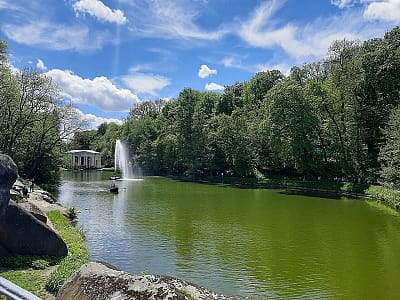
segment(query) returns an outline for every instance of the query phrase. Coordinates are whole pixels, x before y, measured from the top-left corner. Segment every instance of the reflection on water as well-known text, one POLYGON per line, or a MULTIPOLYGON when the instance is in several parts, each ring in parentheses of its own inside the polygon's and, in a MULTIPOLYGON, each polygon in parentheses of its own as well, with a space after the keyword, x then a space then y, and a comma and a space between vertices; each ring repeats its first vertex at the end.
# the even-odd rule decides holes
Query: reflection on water
POLYGON ((398 213, 377 208, 362 200, 330 199, 286 194, 279 191, 240 189, 230 187, 178 182, 161 178, 147 178, 137 181, 116 181, 121 193, 115 195, 108 192, 110 174, 101 172, 66 172, 60 191, 60 202, 68 207, 75 206, 80 212, 78 222, 85 229, 92 260, 103 260, 131 273, 145 272, 176 276, 225 294, 236 294, 256 296, 263 298, 318 299, 396 299, 400 293, 397 279, 400 275, 400 221, 398 213))

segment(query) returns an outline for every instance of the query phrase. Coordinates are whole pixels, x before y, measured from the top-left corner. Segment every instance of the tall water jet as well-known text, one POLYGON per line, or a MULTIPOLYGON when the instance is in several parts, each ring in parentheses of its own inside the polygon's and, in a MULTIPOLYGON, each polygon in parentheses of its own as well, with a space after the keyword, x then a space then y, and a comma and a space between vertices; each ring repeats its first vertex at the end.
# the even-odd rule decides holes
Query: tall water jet
POLYGON ((127 147, 124 143, 119 140, 116 140, 115 148, 114 163, 115 172, 120 171, 123 179, 132 179, 133 177, 133 169, 132 165, 129 160, 129 151, 127 147))

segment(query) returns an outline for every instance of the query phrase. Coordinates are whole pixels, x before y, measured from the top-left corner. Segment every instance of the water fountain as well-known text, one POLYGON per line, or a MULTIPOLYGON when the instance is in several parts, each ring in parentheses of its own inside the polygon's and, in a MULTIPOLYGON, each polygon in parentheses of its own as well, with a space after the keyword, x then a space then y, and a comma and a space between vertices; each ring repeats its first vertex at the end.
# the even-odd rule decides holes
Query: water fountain
POLYGON ((127 147, 124 143, 119 140, 116 140, 115 149, 114 164, 115 172, 120 171, 122 175, 122 179, 132 179, 134 175, 133 172, 132 164, 130 162, 129 157, 129 151, 127 147))

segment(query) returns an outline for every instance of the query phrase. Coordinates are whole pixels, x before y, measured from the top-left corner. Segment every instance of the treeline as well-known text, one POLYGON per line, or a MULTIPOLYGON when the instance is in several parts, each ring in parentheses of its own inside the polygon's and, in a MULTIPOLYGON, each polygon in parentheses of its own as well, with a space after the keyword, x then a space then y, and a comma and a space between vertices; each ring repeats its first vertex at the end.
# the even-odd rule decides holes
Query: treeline
POLYGON ((171 174, 193 176, 225 175, 230 176, 253 176, 258 173, 330 178, 335 176, 365 180, 382 180, 389 183, 400 184, 400 28, 396 27, 382 37, 362 42, 347 40, 334 41, 324 60, 293 68, 287 77, 278 70, 259 72, 247 82, 227 86, 222 94, 184 89, 176 100, 165 102, 142 102, 133 108, 122 126, 102 124, 97 131, 78 133, 70 147, 80 147, 80 139, 89 141, 85 147, 92 147, 103 153, 105 161, 112 165, 113 149, 116 137, 126 141, 132 153, 132 161, 141 167, 145 174, 171 174))
POLYGON ((7 58, 8 48, 6 43, 0 39, 0 153, 6 154, 12 157, 19 169, 19 175, 25 178, 32 178, 38 183, 55 184, 59 182, 59 168, 62 163, 64 150, 66 146, 63 140, 79 128, 81 124, 75 110, 69 106, 65 106, 59 94, 59 89, 50 78, 31 68, 15 71, 11 69, 7 58))

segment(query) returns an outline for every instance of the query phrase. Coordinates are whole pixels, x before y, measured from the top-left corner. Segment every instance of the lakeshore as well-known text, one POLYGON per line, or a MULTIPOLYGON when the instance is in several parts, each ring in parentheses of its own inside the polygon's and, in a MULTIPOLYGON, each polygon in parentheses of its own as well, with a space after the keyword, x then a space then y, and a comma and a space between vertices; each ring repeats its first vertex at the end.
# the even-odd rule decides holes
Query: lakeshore
MULTIPOLYGON (((276 178, 273 182, 262 182, 261 180, 237 178, 225 178, 222 183, 220 179, 214 178, 202 178, 193 182, 214 186, 233 188, 240 190, 266 190, 270 189, 279 190, 283 190, 289 194, 294 193, 298 195, 311 192, 315 195, 325 195, 329 197, 342 197, 340 196, 363 198, 376 199, 374 196, 356 192, 362 189, 367 190, 371 188, 371 185, 362 185, 346 183, 340 184, 315 181, 296 181, 284 180, 278 181, 276 178), (341 189, 333 190, 325 187, 336 187, 340 186, 341 189)), ((61 262, 52 260, 42 263, 41 270, 32 270, 32 265, 41 265, 37 263, 38 258, 34 258, 25 263, 25 269, 19 267, 14 269, 2 270, 4 277, 15 281, 20 285, 45 299, 54 300, 54 295, 48 292, 45 287, 49 285, 48 282, 61 262), (40 289, 27 283, 33 280, 39 283, 40 289)), ((45 200, 43 196, 47 193, 40 189, 35 189, 35 192, 29 194, 28 201, 36 205, 48 215, 50 225, 57 230, 57 226, 51 223, 55 214, 64 219, 65 219, 64 226, 76 231, 69 233, 78 236, 82 234, 81 229, 74 228, 64 216, 68 209, 59 203, 51 203, 45 200)), ((58 283, 53 292, 57 290, 68 277, 84 263, 82 260, 79 264, 72 263, 67 260, 66 263, 70 265, 70 273, 63 275, 63 279, 52 280, 58 283)), ((180 177, 174 177, 174 181, 180 181, 184 182, 193 181, 192 179, 180 177)), ((100 176, 102 172, 96 172, 91 173, 100 176)), ((80 172, 72 172, 77 176, 80 172)), ((108 175, 103 177, 108 179, 108 175)), ((39 259, 40 263, 43 260, 39 259)))

